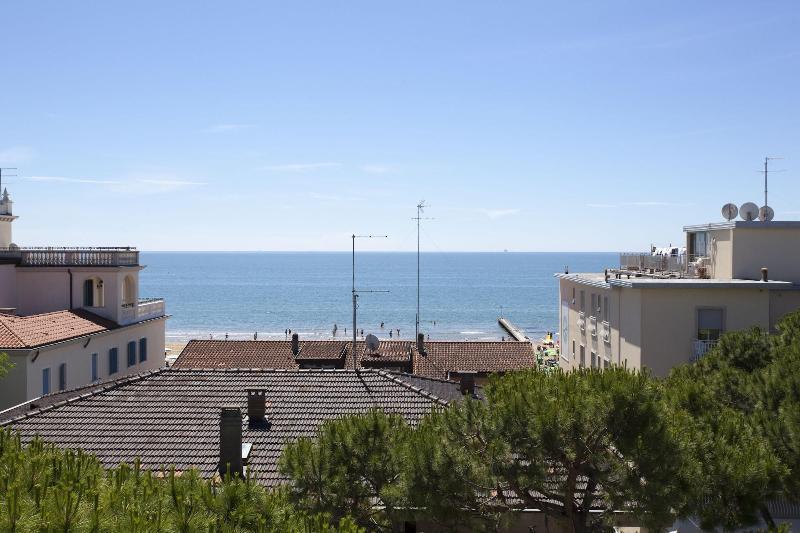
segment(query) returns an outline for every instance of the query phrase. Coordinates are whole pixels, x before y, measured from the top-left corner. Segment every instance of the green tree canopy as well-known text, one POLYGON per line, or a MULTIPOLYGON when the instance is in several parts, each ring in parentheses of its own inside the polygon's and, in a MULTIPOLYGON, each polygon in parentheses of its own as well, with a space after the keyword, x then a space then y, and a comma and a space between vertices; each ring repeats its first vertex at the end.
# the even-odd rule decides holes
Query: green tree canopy
POLYGON ((404 504, 400 478, 405 464, 405 445, 410 429, 402 417, 374 410, 364 414, 330 420, 320 427, 315 439, 302 438, 285 446, 279 465, 281 472, 292 477, 291 494, 300 507, 314 513, 328 513, 336 520, 351 515, 360 525, 369 529, 382 529, 391 527, 392 520, 398 518, 404 504))

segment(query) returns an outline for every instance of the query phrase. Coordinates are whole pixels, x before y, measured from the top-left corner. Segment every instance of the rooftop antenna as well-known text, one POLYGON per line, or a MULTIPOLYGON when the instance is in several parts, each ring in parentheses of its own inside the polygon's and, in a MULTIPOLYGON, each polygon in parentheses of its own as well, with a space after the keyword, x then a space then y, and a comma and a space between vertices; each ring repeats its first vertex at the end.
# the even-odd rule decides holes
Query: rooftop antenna
POLYGON ((360 235, 352 234, 352 295, 353 317, 353 332, 352 349, 354 369, 358 372, 357 350, 356 352, 357 340, 357 299, 360 293, 388 293, 388 290, 357 290, 355 283, 355 243, 356 239, 388 238, 388 235, 360 235))
POLYGON ((13 171, 13 173, 8 174, 7 172, 6 176, 9 177, 15 177, 19 174, 16 174, 17 168, 15 167, 0 167, 0 194, 2 194, 3 190, 2 181, 3 175, 3 171, 13 171))
MULTIPOLYGON (((781 160, 785 157, 775 156, 768 156, 764 158, 764 167, 763 171, 757 171, 764 174, 764 196, 765 198, 764 203, 764 207, 768 207, 768 171, 769 173, 768 165, 769 161, 776 160, 781 160)), ((781 170, 773 170, 773 172, 780 172, 784 171, 783 169, 781 170)))
POLYGON ((420 222, 423 220, 432 220, 432 218, 423 218, 422 215, 426 206, 424 200, 421 200, 417 205, 417 216, 412 218, 412 220, 416 220, 417 224, 417 304, 415 324, 415 339, 418 338, 420 321, 420 222))

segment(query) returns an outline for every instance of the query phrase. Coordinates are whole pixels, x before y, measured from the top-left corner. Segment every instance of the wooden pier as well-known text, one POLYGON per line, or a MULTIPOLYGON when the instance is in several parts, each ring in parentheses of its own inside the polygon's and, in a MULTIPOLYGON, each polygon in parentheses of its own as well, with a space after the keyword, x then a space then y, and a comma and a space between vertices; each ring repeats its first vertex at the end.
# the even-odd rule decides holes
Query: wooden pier
POLYGON ((512 323, 507 319, 503 317, 499 317, 498 320, 499 325, 510 335, 514 340, 522 342, 529 342, 529 338, 525 335, 523 331, 512 323))

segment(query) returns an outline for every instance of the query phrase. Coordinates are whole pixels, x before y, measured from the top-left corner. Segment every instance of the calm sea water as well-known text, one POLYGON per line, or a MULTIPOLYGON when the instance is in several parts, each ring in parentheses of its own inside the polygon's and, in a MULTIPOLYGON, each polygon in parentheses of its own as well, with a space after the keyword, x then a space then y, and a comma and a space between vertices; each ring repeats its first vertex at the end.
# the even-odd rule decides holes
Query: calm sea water
MULTIPOLYGON (((351 333, 352 316, 351 295, 351 255, 347 253, 282 253, 278 252, 222 253, 142 252, 141 260, 147 267, 140 276, 140 296, 145 297, 164 297, 171 317, 167 323, 167 340, 172 341, 209 337, 252 338, 255 331, 260 338, 284 338, 287 327, 305 338, 330 338, 334 324, 338 325, 338 337, 345 338, 344 327, 351 333)), ((534 338, 558 329, 557 280, 552 276, 568 265, 571 272, 598 271, 616 262, 616 255, 609 253, 423 253, 421 257, 421 330, 434 339, 498 340, 505 334, 496 323, 500 312, 534 338)), ((390 291, 386 293, 364 293, 359 299, 359 328, 387 339, 390 330, 400 329, 401 338, 413 339, 416 304, 416 253, 371 253, 356 254, 356 286, 361 289, 390 291)))

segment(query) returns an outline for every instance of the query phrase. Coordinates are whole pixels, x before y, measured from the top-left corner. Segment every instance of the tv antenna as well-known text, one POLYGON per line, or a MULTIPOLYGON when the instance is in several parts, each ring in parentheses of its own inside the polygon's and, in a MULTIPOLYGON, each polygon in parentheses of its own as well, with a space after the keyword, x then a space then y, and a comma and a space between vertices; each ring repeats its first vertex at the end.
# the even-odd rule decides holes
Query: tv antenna
MULTIPOLYGON (((768 156, 764 158, 764 169, 756 172, 763 173, 764 177, 764 207, 768 207, 768 175, 769 171, 768 166, 769 161, 778 160, 784 159, 784 157, 776 156, 768 156)), ((780 170, 774 170, 771 172, 784 172, 785 168, 780 170)))
POLYGON ((3 174, 4 171, 12 171, 12 173, 6 173, 7 178, 8 177, 15 177, 19 175, 15 172, 18 170, 16 167, 0 167, 0 194, 2 194, 3 190, 2 182, 3 174))
POLYGON ((425 208, 427 207, 424 200, 421 200, 417 205, 417 216, 412 218, 412 220, 416 220, 417 226, 417 304, 415 324, 415 339, 418 338, 420 321, 420 224, 422 220, 433 220, 433 218, 428 218, 422 217, 425 208))
POLYGON ((360 235, 352 234, 352 295, 353 317, 353 332, 352 349, 354 369, 358 371, 359 367, 357 359, 357 299, 360 293, 388 293, 388 290, 357 290, 355 283, 355 243, 357 239, 388 238, 388 235, 360 235))

